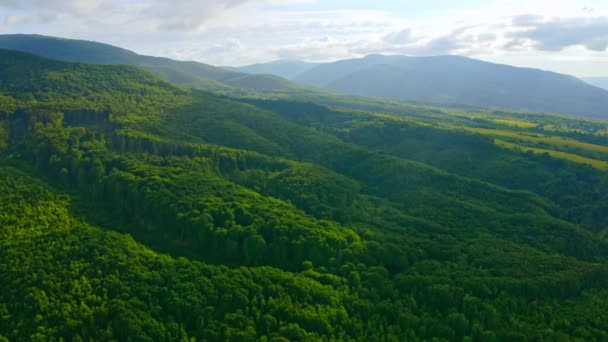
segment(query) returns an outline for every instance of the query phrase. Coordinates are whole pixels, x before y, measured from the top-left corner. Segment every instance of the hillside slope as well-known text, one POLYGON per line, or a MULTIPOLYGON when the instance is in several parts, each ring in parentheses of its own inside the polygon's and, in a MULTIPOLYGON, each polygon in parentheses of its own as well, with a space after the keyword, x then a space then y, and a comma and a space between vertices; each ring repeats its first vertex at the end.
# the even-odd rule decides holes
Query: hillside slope
MULTIPOLYGON (((605 171, 586 164, 501 146, 490 136, 465 130, 482 128, 505 133, 501 119, 524 125, 509 113, 472 119, 440 113, 373 114, 287 101, 239 101, 174 85, 135 67, 59 62, 19 52, 1 50, 0 63, 0 338, 12 340, 138 340, 305 341, 448 340, 607 339, 608 326, 602 315, 608 308, 608 244, 607 238, 608 177, 605 171)), ((597 122, 566 121, 565 127, 577 127, 578 147, 601 161, 608 143, 597 122)), ((570 133, 558 131, 562 117, 530 116, 525 122, 539 121, 539 127, 551 124, 557 138, 570 133)))
POLYGON ((206 64, 190 61, 178 61, 167 58, 140 55, 128 50, 106 44, 88 41, 66 39, 36 35, 18 35, 0 35, 0 48, 27 52, 54 59, 76 62, 83 62, 105 64, 122 64, 139 66, 175 83, 203 90, 224 93, 239 93, 242 89, 264 93, 271 92, 280 92, 302 91, 305 89, 280 77, 267 75, 261 76, 252 76, 248 74, 226 70, 206 64))

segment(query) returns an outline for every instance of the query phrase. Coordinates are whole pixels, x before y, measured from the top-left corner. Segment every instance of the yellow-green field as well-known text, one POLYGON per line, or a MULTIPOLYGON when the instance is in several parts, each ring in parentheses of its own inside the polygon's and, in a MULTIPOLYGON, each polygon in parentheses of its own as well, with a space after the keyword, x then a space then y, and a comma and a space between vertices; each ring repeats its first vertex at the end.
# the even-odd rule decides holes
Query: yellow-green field
POLYGON ((480 128, 464 127, 467 130, 486 135, 505 137, 537 143, 546 143, 558 146, 586 149, 587 150, 598 152, 608 153, 608 146, 599 145, 583 142, 569 138, 552 136, 547 136, 539 134, 500 130, 480 128))
POLYGON ((540 154, 547 153, 552 156, 557 158, 564 159, 577 163, 590 165, 595 168, 602 170, 608 170, 608 162, 603 161, 584 157, 576 154, 552 150, 539 148, 535 148, 517 144, 498 139, 494 139, 495 143, 500 146, 506 148, 524 151, 529 151, 540 154))
POLYGON ((608 146, 599 145, 580 141, 565 137, 549 136, 537 133, 527 132, 522 132, 500 129, 492 129, 475 127, 459 126, 444 123, 441 127, 453 129, 460 129, 475 133, 493 137, 496 144, 506 148, 526 151, 530 151, 534 153, 547 153, 556 158, 565 159, 577 163, 590 165, 598 169, 604 170, 608 170, 608 161, 592 158, 591 154, 605 154, 608 159, 608 146), (538 146, 541 144, 545 146, 538 146))
POLYGON ((508 118, 502 119, 490 119, 493 123, 523 128, 530 128, 538 126, 538 124, 533 122, 523 120, 511 119, 506 119, 508 118))

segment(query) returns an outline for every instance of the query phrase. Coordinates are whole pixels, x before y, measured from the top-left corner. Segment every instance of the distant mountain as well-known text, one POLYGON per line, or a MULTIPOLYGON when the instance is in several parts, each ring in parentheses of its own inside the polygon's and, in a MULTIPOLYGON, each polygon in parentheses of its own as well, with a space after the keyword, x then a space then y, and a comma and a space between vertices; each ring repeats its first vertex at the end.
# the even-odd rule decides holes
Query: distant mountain
POLYGON ((279 77, 271 75, 254 75, 232 71, 209 65, 192 61, 179 61, 165 58, 140 55, 131 51, 110 45, 96 42, 58 38, 39 35, 30 35, 17 34, 13 35, 0 35, 0 48, 27 52, 49 58, 67 61, 106 64, 122 64, 139 66, 175 83, 199 89, 223 93, 235 93, 242 89, 251 90, 259 92, 290 92, 300 91, 302 87, 279 77))
POLYGON ((237 97, 278 97, 368 109, 378 107, 369 105, 370 101, 378 101, 368 98, 338 97, 313 86, 343 94, 390 99, 417 103, 464 107, 471 106, 557 113, 593 118, 608 118, 608 91, 590 85, 574 77, 540 70, 499 65, 457 56, 414 57, 371 55, 364 58, 321 64, 292 61, 279 61, 228 70, 202 63, 141 55, 131 51, 102 43, 34 35, 0 35, 0 48, 32 53, 53 59, 104 64, 124 64, 138 66, 175 83, 189 87, 237 97))
MULTIPOLYGON (((332 63, 320 64, 302 73, 294 71, 293 81, 351 95, 381 97, 399 100, 446 105, 463 105, 504 108, 515 110, 547 112, 594 118, 608 118, 608 91, 591 86, 575 77, 537 69, 521 68, 491 63, 459 56, 448 55, 444 56, 418 57, 371 55, 364 58, 345 60, 332 63)), ((268 65, 256 67, 271 72, 272 65, 268 65)), ((282 70, 282 76, 290 73, 282 70)))
POLYGON ((593 77, 589 78, 583 78, 584 81, 592 85, 608 90, 608 77, 593 77))
POLYGON ((223 67, 226 69, 233 71, 242 72, 252 74, 270 74, 279 76, 288 79, 292 79, 321 64, 318 63, 312 63, 294 60, 279 60, 270 62, 239 67, 223 67))

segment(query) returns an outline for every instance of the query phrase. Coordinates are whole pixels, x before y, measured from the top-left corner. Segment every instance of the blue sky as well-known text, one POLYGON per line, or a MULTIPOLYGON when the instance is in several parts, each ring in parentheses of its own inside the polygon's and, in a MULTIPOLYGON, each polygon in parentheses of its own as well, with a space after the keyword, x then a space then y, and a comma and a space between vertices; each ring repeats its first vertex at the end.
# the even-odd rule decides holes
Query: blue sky
POLYGON ((33 33, 106 42, 141 53, 187 60, 194 60, 217 65, 240 65, 282 59, 299 59, 311 61, 325 61, 361 57, 371 53, 417 55, 457 54, 499 63, 539 68, 581 76, 608 76, 608 0, 535 0, 521 1, 493 0, 435 0, 417 1, 383 0, 162 0, 0 0, 0 33, 33 33))

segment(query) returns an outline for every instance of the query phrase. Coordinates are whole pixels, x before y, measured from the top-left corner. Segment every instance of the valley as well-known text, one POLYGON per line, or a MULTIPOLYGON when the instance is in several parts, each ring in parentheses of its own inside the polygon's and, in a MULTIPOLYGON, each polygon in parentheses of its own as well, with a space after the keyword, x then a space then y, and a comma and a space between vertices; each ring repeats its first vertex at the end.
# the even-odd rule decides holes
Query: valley
POLYGON ((0 340, 54 341, 68 336, 74 340, 188 341, 449 340, 600 340, 608 338, 604 314, 608 308, 608 239, 607 125, 605 121, 507 110, 448 108, 325 95, 328 103, 317 104, 292 97, 230 95, 174 84, 139 66, 59 61, 13 50, 0 50, 0 326, 0 340))

